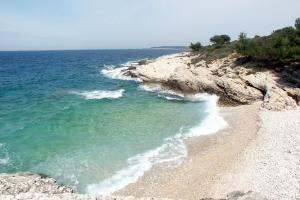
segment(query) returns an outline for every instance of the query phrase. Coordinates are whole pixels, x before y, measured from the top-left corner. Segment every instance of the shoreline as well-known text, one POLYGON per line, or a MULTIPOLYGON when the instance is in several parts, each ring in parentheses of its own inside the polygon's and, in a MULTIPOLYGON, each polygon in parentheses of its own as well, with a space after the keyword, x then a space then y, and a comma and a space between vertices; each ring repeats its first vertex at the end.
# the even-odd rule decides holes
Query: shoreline
POLYGON ((221 113, 230 126, 212 135, 195 137, 185 141, 188 148, 188 156, 182 165, 173 168, 163 164, 154 166, 151 170, 146 172, 137 182, 129 185, 123 189, 114 193, 116 195, 127 196, 129 195, 137 198, 146 197, 178 199, 203 199, 207 198, 222 199, 234 191, 245 193, 253 191, 262 197, 256 199, 280 199, 285 200, 300 199, 300 151, 299 147, 300 139, 300 109, 285 111, 270 111, 265 109, 261 109, 259 102, 251 105, 245 105, 234 107, 221 107, 221 113))
MULTIPOLYGON (((115 197, 118 199, 128 198, 137 199, 167 199, 196 199, 205 198, 209 196, 213 190, 215 184, 221 174, 231 169, 231 160, 235 158, 236 154, 243 150, 250 140, 256 137, 257 127, 257 117, 259 104, 234 107, 221 107, 221 115, 228 122, 229 126, 211 135, 201 136, 197 136, 184 140, 188 150, 188 155, 184 162, 180 166, 172 167, 161 164, 155 165, 134 183, 128 185, 123 189, 112 194, 112 196, 102 197, 98 195, 86 194, 81 194, 66 192, 44 196, 38 193, 33 195, 51 199, 55 197, 60 198, 67 198, 71 199, 75 198, 92 199, 95 197, 103 199, 109 199, 115 197), (244 119, 244 123, 241 124, 236 119, 250 112, 248 111, 255 111, 253 115, 247 115, 244 119), (243 134, 240 128, 250 128, 250 133, 247 138, 243 138, 243 134), (231 148, 239 142, 239 147, 231 148), (238 128, 236 124, 240 124, 243 127, 238 128), (254 125, 252 128, 247 125, 254 125), (245 139, 241 142, 241 138, 245 139), (232 130, 235 130, 232 135, 232 130)), ((33 192, 28 194, 20 194, 17 196, 32 198, 33 192)), ((233 191, 231 191, 216 198, 223 198, 233 191)), ((4 196, 6 198, 10 196, 4 196)))
POLYGON ((186 140, 185 143, 187 145, 188 155, 184 162, 178 167, 173 168, 162 164, 154 166, 141 177, 136 183, 130 184, 123 189, 114 193, 115 195, 141 197, 171 198, 172 199, 196 199, 209 197, 210 192, 220 175, 230 169, 231 164, 250 142, 256 138, 256 134, 259 127, 258 120, 259 104, 234 107, 221 107, 221 114, 230 125, 226 128, 221 130, 211 135, 195 137, 186 140), (249 128, 247 137, 244 137, 244 131, 249 128), (236 118, 242 119, 244 123, 240 123, 236 118))
MULTIPOLYGON (((111 195, 104 197, 97 195, 72 193, 71 191, 63 192, 63 190, 71 190, 66 187, 57 185, 53 190, 47 185, 56 183, 54 179, 45 177, 30 179, 36 185, 30 192, 22 193, 18 192, 14 195, 0 195, 4 199, 12 199, 16 197, 24 199, 36 199, 40 197, 44 199, 114 199, 191 199, 198 199, 207 198, 229 200, 237 199, 235 195, 245 198, 260 200, 267 199, 281 199, 286 200, 299 199, 300 167, 299 157, 300 153, 299 145, 300 141, 300 132, 298 131, 300 123, 300 109, 281 112, 262 110, 258 104, 233 107, 221 107, 221 113, 230 126, 212 135, 197 137, 186 140, 188 148, 188 156, 182 165, 173 168, 162 164, 156 165, 136 182, 111 195), (234 195, 228 197, 228 193, 234 195)), ((12 179, 16 179, 21 187, 32 187, 27 183, 22 183, 24 178, 7 174, 12 179)), ((15 184, 11 189, 18 190, 15 184)))
POLYGON ((201 110, 206 116, 196 124, 183 132, 180 131, 167 138, 165 138, 163 144, 147 151, 128 158, 128 160, 138 160, 134 164, 130 164, 122 168, 110 177, 98 183, 89 185, 87 188, 88 193, 102 195, 109 195, 121 190, 131 184, 134 183, 148 171, 152 169, 153 167, 162 163, 167 163, 167 165, 173 165, 180 166, 181 164, 187 156, 188 149, 185 142, 187 140, 201 136, 214 135, 217 131, 227 127, 227 123, 220 115, 219 108, 217 104, 218 98, 216 95, 200 94, 190 96, 186 96, 182 94, 178 94, 173 91, 165 90, 155 87, 154 90, 150 90, 151 87, 144 90, 153 92, 159 96, 161 93, 174 95, 181 99, 178 101, 198 102, 205 102, 206 105, 204 110, 201 110))

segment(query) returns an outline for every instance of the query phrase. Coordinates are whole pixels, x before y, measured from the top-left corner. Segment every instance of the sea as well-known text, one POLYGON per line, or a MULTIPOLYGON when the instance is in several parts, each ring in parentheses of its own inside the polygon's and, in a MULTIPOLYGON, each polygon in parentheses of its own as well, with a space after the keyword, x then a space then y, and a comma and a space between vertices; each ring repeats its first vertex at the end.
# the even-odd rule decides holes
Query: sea
POLYGON ((177 49, 132 49, 130 50, 79 50, 57 51, 22 51, 0 52, 0 173, 9 173, 25 171, 43 174, 56 179, 59 183, 72 187, 75 192, 108 195, 136 181, 153 166, 159 164, 169 167, 178 167, 187 158, 187 150, 184 140, 197 136, 212 134, 227 124, 220 116, 216 104, 218 97, 214 95, 204 94, 198 94, 191 96, 168 90, 164 90, 158 85, 144 85, 141 80, 124 76, 122 71, 128 67, 136 65, 138 60, 158 58, 159 56, 181 52, 177 49))

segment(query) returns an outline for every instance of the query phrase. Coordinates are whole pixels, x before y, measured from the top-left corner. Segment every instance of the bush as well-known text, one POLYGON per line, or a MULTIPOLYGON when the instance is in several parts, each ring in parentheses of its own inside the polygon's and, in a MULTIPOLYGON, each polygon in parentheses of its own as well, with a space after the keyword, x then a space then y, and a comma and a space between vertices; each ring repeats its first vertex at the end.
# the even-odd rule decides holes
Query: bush
POLYGON ((297 18, 295 22, 295 26, 298 32, 299 30, 300 32, 300 18, 297 18))
POLYGON ((292 27, 287 27, 274 31, 271 35, 262 37, 257 36, 254 38, 247 38, 246 33, 241 33, 238 41, 236 47, 236 51, 241 54, 247 56, 253 57, 257 60, 266 61, 272 61, 282 63, 287 63, 300 60, 300 30, 299 32, 300 24, 300 19, 297 19, 295 23, 296 28, 292 27))
POLYGON ((195 43, 196 44, 192 43, 191 42, 190 49, 194 52, 199 51, 202 47, 201 43, 199 42, 195 43))
MULTIPOLYGON (((246 33, 240 33, 238 42, 236 46, 237 53, 238 52, 242 54, 246 54, 246 49, 248 45, 247 44, 248 42, 246 33)), ((260 37, 258 36, 254 37, 256 38, 260 37)))
POLYGON ((210 42, 217 46, 221 46, 225 44, 230 42, 231 38, 227 35, 216 35, 210 38, 210 42))

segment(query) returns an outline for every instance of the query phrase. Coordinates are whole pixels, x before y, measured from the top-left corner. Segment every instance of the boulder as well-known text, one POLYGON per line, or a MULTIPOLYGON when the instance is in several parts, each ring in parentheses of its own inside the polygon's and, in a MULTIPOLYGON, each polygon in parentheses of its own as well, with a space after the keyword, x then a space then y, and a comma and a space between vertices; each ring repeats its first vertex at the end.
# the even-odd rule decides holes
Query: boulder
POLYGON ((289 110, 297 108, 297 104, 295 100, 290 96, 289 96, 287 92, 280 88, 275 85, 271 85, 267 87, 267 89, 266 93, 264 97, 263 104, 262 103, 263 108, 270 110, 278 111, 285 110, 289 110))

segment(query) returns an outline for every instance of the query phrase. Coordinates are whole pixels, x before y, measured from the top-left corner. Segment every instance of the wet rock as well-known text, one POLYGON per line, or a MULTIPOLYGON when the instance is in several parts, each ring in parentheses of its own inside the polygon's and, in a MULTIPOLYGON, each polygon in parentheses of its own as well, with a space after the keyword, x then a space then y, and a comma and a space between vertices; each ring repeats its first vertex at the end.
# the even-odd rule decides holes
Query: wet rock
POLYGON ((267 200, 266 198, 257 193, 250 191, 246 193, 238 191, 234 192, 233 192, 228 195, 227 194, 226 200, 267 200))

